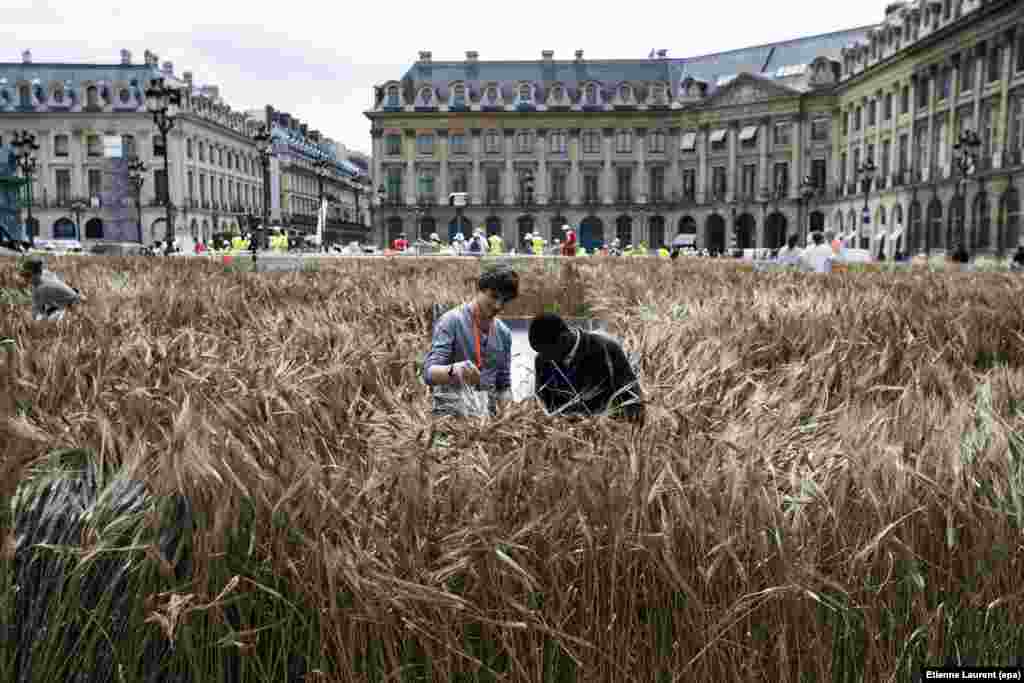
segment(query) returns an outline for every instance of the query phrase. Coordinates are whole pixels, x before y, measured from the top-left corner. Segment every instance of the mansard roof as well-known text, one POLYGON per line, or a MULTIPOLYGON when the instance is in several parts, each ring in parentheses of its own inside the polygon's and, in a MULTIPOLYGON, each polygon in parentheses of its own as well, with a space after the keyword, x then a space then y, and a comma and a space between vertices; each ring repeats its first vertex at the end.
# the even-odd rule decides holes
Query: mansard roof
MULTIPOLYGON (((506 101, 514 100, 516 84, 524 81, 539 84, 538 100, 546 97, 548 88, 558 81, 574 96, 585 83, 596 81, 609 96, 617 85, 623 82, 669 82, 675 92, 681 79, 687 76, 709 83, 708 95, 713 94, 719 79, 727 79, 742 73, 760 74, 774 79, 781 68, 810 64, 818 55, 838 59, 843 48, 864 38, 873 25, 706 55, 677 59, 488 61, 435 61, 414 63, 401 78, 403 82, 412 84, 416 89, 428 83, 437 88, 440 100, 448 100, 450 83, 462 82, 467 85, 470 95, 475 101, 488 83, 497 82, 506 101)), ((794 74, 785 72, 778 77, 787 77, 794 74)))
POLYGON ((80 83, 88 81, 104 81, 109 82, 138 80, 140 85, 148 85, 148 80, 160 77, 168 77, 158 67, 144 64, 124 65, 110 65, 75 63, 8 63, 0 62, 0 79, 7 79, 7 85, 13 85, 20 81, 32 82, 38 79, 39 85, 45 86, 52 82, 70 82, 72 88, 78 87, 80 83))

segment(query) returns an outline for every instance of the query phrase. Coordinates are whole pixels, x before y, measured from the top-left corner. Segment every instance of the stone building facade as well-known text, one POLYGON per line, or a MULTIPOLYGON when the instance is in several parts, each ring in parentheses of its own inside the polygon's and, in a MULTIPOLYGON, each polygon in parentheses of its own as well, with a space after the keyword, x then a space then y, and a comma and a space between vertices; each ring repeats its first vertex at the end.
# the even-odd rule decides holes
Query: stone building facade
MULTIPOLYGON (((15 131, 26 130, 35 133, 40 148, 36 154, 38 169, 33 182, 33 214, 36 237, 136 241, 139 235, 137 217, 126 231, 117 219, 126 207, 109 205, 112 188, 124 164, 112 163, 103 152, 103 136, 121 136, 124 157, 137 156, 148 166, 141 194, 143 242, 149 243, 166 236, 164 197, 169 182, 176 236, 209 239, 214 233, 245 230, 250 215, 262 215, 263 173, 253 136, 267 120, 265 109, 247 113, 231 108, 216 85, 196 85, 191 71, 176 77, 172 62, 159 63, 159 57, 147 50, 142 63, 133 63, 131 53, 122 49, 120 64, 33 63, 29 50, 23 53, 21 63, 0 63, 0 144, 10 141, 15 131), (168 174, 164 174, 164 157, 155 153, 159 134, 145 106, 145 90, 156 77, 183 91, 182 108, 167 141, 168 174), (79 220, 69 209, 74 199, 84 200, 89 206, 79 220)), ((346 174, 323 141, 314 144, 298 131, 289 142, 316 150, 334 162, 335 176, 342 179, 346 174)), ((290 161, 272 164, 271 187, 287 187, 278 174, 290 161)), ((280 207, 282 198, 279 194, 272 202, 280 207)), ((132 197, 129 213, 137 215, 132 197)))
MULTIPOLYGON (((971 126, 968 115, 941 128, 942 102, 902 113, 900 97, 920 98, 916 84, 946 68, 955 74, 958 54, 992 54, 977 45, 998 44, 997 78, 965 94, 961 110, 973 103, 993 132, 973 184, 987 184, 983 200, 967 198, 988 211, 980 229, 997 233, 999 203, 1007 207, 1003 242, 1015 244, 1012 177, 1020 162, 1019 99, 1021 20, 1024 5, 1010 0, 915 0, 890 5, 882 24, 698 57, 671 60, 663 50, 652 59, 588 61, 579 50, 573 60, 556 60, 550 50, 534 61, 484 62, 475 51, 457 62, 434 62, 426 51, 402 78, 378 84, 370 111, 375 178, 388 190, 376 226, 382 242, 401 231, 418 236, 483 226, 518 244, 527 231, 557 239, 563 222, 578 226, 581 239, 589 248, 618 237, 624 243, 665 244, 680 234, 709 249, 778 247, 788 235, 816 229, 851 230, 870 244, 882 227, 905 222, 908 240, 913 229, 909 212, 925 193, 937 196, 947 214, 954 184, 949 169, 952 125, 971 126), (870 153, 883 172, 868 197, 871 223, 858 222, 865 201, 852 171, 870 153), (927 164, 915 166, 910 152, 916 134, 941 141, 927 164), (446 205, 448 192, 467 191, 471 198, 460 227, 456 210, 446 205), (535 180, 532 198, 522 191, 527 172, 535 180), (875 123, 867 124, 869 106, 877 107, 875 123), (940 172, 928 174, 933 157, 940 172), (852 126, 857 116, 865 117, 861 128, 852 126)), ((976 249, 997 248, 995 237, 973 243, 976 249)), ((983 66, 973 61, 977 83, 983 66)))

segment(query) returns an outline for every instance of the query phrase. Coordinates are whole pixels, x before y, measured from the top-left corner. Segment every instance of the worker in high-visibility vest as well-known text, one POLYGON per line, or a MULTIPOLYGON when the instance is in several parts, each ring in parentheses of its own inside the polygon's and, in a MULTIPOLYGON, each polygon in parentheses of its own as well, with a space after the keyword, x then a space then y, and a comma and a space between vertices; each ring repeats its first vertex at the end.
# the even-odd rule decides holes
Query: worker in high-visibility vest
POLYGON ((540 235, 534 235, 532 239, 532 245, 533 253, 538 256, 543 254, 544 249, 545 241, 540 235))
POLYGON ((503 241, 500 235, 496 234, 492 234, 488 239, 489 245, 489 253, 493 255, 503 254, 503 241))
POLYGON ((658 249, 658 254, 660 257, 664 257, 666 258, 670 257, 670 253, 668 249, 663 246, 658 249))

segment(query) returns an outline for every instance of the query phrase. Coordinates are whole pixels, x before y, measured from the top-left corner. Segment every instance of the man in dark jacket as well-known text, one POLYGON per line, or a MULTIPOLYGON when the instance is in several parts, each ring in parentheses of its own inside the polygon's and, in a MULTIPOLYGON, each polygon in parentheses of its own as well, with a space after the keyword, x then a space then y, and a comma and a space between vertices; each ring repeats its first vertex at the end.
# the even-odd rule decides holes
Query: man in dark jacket
POLYGON ((624 416, 631 421, 642 422, 644 418, 643 398, 637 377, 620 343, 606 334, 570 328, 557 314, 541 314, 532 319, 529 331, 530 346, 538 353, 535 360, 535 392, 549 413, 581 415, 596 415, 607 411, 613 415, 624 416))

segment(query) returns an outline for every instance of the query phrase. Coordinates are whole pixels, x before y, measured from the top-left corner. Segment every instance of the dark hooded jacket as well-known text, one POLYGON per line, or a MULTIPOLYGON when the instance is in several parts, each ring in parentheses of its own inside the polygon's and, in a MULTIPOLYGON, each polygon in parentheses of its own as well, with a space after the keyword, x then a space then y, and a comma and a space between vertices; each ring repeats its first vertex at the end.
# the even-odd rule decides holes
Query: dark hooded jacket
POLYGON ((535 391, 548 412, 566 415, 595 415, 608 410, 614 415, 623 416, 632 421, 644 421, 643 396, 637 377, 620 343, 606 333, 581 331, 577 349, 564 362, 545 361, 538 355, 535 360, 535 391))

